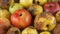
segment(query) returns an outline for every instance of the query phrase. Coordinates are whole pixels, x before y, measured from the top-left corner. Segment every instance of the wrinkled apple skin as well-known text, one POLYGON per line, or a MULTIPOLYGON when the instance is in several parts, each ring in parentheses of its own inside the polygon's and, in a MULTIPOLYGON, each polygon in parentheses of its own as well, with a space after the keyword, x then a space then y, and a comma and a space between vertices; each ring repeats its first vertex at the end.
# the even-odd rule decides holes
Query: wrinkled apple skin
POLYGON ((27 8, 33 4, 33 0, 20 0, 20 4, 26 8, 27 8))
POLYGON ((7 34, 21 34, 20 30, 19 29, 15 27, 11 27, 8 31, 7 34))
POLYGON ((47 31, 44 31, 39 34, 51 34, 51 33, 47 31))
POLYGON ((59 12, 60 7, 59 9, 59 4, 55 2, 49 2, 44 5, 44 10, 45 12, 49 12, 53 14, 55 14, 58 10, 59 12))
POLYGON ((38 34, 37 30, 35 29, 33 29, 28 27, 26 28, 22 31, 22 34, 38 34))
POLYGON ((35 5, 30 6, 28 10, 29 10, 30 13, 34 16, 38 15, 39 14, 43 13, 43 9, 42 6, 38 5, 33 4, 35 5))
POLYGON ((10 8, 8 7, 14 3, 14 0, 0 0, 0 8, 6 9, 10 8))
POLYGON ((22 5, 18 3, 15 3, 9 7, 9 10, 12 15, 16 10, 22 9, 24 7, 22 5))
POLYGON ((60 11, 58 11, 55 16, 56 16, 57 23, 58 22, 60 22, 60 11))
POLYGON ((35 3, 41 5, 45 5, 43 4, 47 3, 48 0, 34 0, 35 3))
POLYGON ((56 20, 54 16, 50 13, 49 12, 45 12, 36 16, 34 22, 34 26, 37 30, 42 31, 43 30, 44 31, 49 30, 47 31, 51 31, 55 28, 56 24, 56 20))
POLYGON ((10 15, 11 16, 8 10, 4 9, 0 9, 0 17, 4 17, 10 19, 10 15))
POLYGON ((11 17, 11 22, 13 26, 14 24, 14 26, 19 28, 22 29, 27 27, 31 24, 32 20, 32 17, 28 11, 24 9, 20 9, 22 10, 18 10, 13 13, 11 17))

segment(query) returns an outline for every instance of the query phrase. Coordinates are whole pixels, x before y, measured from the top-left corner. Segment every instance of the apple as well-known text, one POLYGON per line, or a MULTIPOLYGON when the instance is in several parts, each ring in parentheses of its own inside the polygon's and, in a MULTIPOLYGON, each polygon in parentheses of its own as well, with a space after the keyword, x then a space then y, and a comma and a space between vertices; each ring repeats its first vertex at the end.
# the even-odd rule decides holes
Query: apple
POLYGON ((52 34, 50 32, 46 31, 42 32, 39 34, 52 34))
POLYGON ((55 16, 58 23, 59 21, 60 23, 60 11, 58 11, 55 16))
POLYGON ((48 12, 52 12, 50 13, 55 14, 59 9, 59 4, 55 2, 49 2, 45 4, 44 7, 44 11, 48 12))
POLYGON ((22 34, 38 34, 37 30, 29 27, 25 28, 22 32, 22 34))
POLYGON ((41 5, 45 5, 43 4, 47 3, 48 0, 34 0, 35 3, 41 5))
POLYGON ((55 28, 56 24, 56 20, 54 16, 50 13, 49 12, 45 12, 41 14, 40 14, 35 17, 34 24, 34 28, 35 28, 40 31, 48 31, 46 30, 51 31, 55 28))
POLYGON ((0 8, 2 8, 6 9, 4 8, 8 9, 10 5, 12 5, 14 2, 14 0, 0 0, 0 8))
POLYGON ((26 8, 27 8, 33 4, 33 0, 20 0, 20 4, 24 6, 26 8))
POLYGON ((0 34, 6 34, 7 30, 11 27, 10 21, 6 18, 2 18, 4 17, 0 18, 0 34))
POLYGON ((15 3, 9 7, 9 10, 12 15, 15 11, 23 8, 23 6, 18 3, 15 3))
POLYGON ((10 15, 11 16, 8 10, 4 9, 0 9, 0 17, 4 17, 10 19, 10 15))
POLYGON ((60 0, 47 0, 50 2, 56 2, 60 3, 60 0))
POLYGON ((21 34, 21 33, 19 29, 20 28, 13 27, 9 29, 7 33, 8 34, 21 34))
POLYGON ((24 9, 20 9, 22 10, 17 10, 12 14, 11 19, 12 25, 21 29, 22 29, 30 25, 32 20, 32 17, 28 11, 24 9))
POLYGON ((34 4, 35 5, 30 6, 28 10, 29 10, 30 13, 34 16, 38 15, 39 14, 43 13, 43 9, 42 6, 34 4))

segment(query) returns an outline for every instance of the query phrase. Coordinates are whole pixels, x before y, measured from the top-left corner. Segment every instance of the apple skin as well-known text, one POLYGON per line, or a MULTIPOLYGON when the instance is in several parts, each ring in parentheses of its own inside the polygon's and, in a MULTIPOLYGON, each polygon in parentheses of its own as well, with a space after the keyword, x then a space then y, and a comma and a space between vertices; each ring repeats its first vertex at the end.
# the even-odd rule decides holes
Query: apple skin
POLYGON ((51 34, 51 33, 47 31, 44 31, 39 34, 51 34))
POLYGON ((27 8, 33 4, 33 0, 20 0, 20 4, 26 8, 27 8))
POLYGON ((50 13, 49 12, 45 12, 41 14, 40 14, 35 17, 34 24, 34 28, 35 28, 40 31, 48 31, 46 30, 51 31, 55 28, 56 24, 56 20, 54 16, 50 13))
POLYGON ((15 27, 11 27, 8 31, 7 34, 21 34, 20 29, 15 27))
POLYGON ((11 16, 8 10, 4 9, 0 9, 0 17, 4 17, 10 19, 11 16))
POLYGON ((31 34, 38 34, 37 30, 29 27, 25 28, 22 32, 22 34, 28 34, 26 33, 31 34))
POLYGON ((60 11, 58 11, 55 16, 58 23, 59 21, 60 23, 60 11))
POLYGON ((6 18, 2 18, 4 17, 0 18, 0 34, 6 34, 7 30, 11 27, 10 21, 6 18))
POLYGON ((45 5, 43 4, 47 3, 48 0, 34 0, 35 3, 41 5, 45 5))
POLYGON ((23 6, 18 3, 15 3, 9 7, 9 10, 12 15, 15 11, 23 8, 23 6))
POLYGON ((29 10, 29 12, 33 15, 31 16, 36 16, 37 15, 43 13, 43 9, 42 6, 34 4, 35 5, 30 6, 28 10, 29 10))
POLYGON ((0 8, 8 9, 10 5, 12 5, 14 2, 14 0, 0 0, 0 8))
POLYGON ((49 2, 45 4, 44 7, 44 11, 48 12, 52 12, 50 13, 55 14, 59 9, 59 4, 55 2, 49 2))
POLYGON ((19 28, 22 29, 30 25, 32 20, 32 17, 28 11, 24 9, 20 9, 22 10, 17 10, 12 14, 11 19, 12 25, 14 25, 14 26, 19 28))

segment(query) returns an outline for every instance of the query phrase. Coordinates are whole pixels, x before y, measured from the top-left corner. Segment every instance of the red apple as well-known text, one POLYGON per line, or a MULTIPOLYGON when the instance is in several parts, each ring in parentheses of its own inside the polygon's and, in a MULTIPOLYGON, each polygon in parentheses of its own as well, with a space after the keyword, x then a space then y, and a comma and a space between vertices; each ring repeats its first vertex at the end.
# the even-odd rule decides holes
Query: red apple
POLYGON ((22 10, 18 10, 13 13, 11 17, 11 21, 14 26, 19 28, 22 29, 30 25, 31 24, 32 18, 30 14, 27 10, 21 9, 22 10))
POLYGON ((44 11, 53 13, 53 14, 57 12, 59 9, 59 4, 55 2, 49 2, 45 4, 44 7, 44 11))

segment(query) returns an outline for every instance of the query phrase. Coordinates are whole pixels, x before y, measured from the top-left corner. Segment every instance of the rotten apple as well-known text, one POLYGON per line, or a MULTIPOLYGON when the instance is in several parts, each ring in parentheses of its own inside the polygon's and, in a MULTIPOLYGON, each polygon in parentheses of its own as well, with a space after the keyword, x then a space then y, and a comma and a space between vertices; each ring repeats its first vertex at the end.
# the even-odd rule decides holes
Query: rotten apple
POLYGON ((13 27, 9 29, 7 33, 8 34, 21 34, 21 33, 19 29, 20 28, 13 27))
POLYGON ((43 13, 43 9, 42 6, 34 4, 35 5, 30 6, 28 10, 29 10, 30 13, 34 16, 38 15, 39 14, 43 13))
POLYGON ((45 4, 44 7, 44 11, 49 12, 53 13, 52 14, 56 13, 59 9, 59 4, 55 2, 49 2, 45 4))
POLYGON ((5 9, 10 8, 8 7, 14 3, 14 0, 0 0, 0 8, 7 8, 5 9))
POLYGON ((45 30, 51 31, 55 28, 56 24, 56 20, 54 16, 52 14, 48 12, 45 12, 36 16, 34 22, 34 26, 37 30, 42 31, 47 31, 45 30))
POLYGON ((32 20, 32 18, 30 14, 27 10, 23 9, 19 10, 17 10, 12 14, 11 19, 12 25, 14 25, 14 26, 19 28, 22 29, 30 25, 32 20))
POLYGON ((0 34, 6 34, 6 33, 11 26, 10 21, 6 18, 0 18, 0 34))

